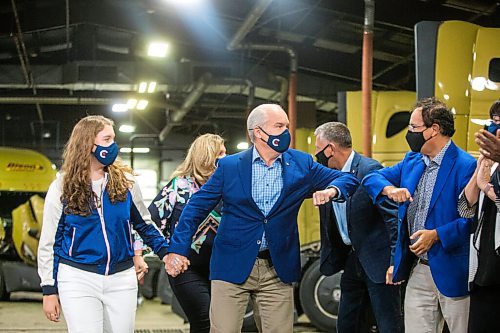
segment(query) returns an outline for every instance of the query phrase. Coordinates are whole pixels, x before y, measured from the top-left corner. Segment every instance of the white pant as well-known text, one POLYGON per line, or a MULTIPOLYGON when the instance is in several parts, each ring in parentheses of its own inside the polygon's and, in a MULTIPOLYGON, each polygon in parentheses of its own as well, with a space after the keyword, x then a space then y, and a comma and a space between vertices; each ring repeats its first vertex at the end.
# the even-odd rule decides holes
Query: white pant
POLYGON ((419 263, 414 268, 409 279, 408 284, 406 289, 404 309, 405 326, 405 332, 410 333, 438 333, 442 332, 445 320, 451 333, 466 333, 468 326, 469 306, 470 300, 470 296, 458 297, 447 297, 439 292, 433 280, 429 266, 419 263))
POLYGON ((134 333, 135 315, 137 304, 137 281, 135 271, 133 267, 127 270, 107 276, 89 272, 60 263, 58 274, 58 284, 59 296, 64 316, 67 323, 69 333, 134 333))

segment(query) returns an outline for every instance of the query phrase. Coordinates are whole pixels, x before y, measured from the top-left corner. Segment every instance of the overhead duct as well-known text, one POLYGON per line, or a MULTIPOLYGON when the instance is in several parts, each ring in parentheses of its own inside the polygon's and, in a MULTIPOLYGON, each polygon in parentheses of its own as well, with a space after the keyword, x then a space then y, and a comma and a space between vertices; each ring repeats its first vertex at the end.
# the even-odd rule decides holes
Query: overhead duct
POLYGON ((278 82, 280 85, 280 105, 284 106, 286 104, 288 92, 288 81, 285 77, 277 75, 270 75, 270 81, 274 82, 278 82))
POLYGON ((232 78, 225 78, 221 81, 225 84, 238 85, 245 85, 249 88, 248 93, 246 109, 247 113, 249 113, 252 109, 254 104, 255 94, 255 87, 254 83, 250 79, 232 78))
POLYGON ((296 112, 297 75, 297 69, 298 65, 296 52, 290 47, 282 45, 250 44, 241 44, 246 35, 248 34, 270 4, 273 0, 260 0, 254 7, 226 47, 229 50, 245 49, 269 51, 287 52, 290 57, 290 69, 288 111, 290 126, 290 131, 292 135, 291 148, 295 147, 296 112))
POLYGON ((184 102, 180 108, 172 113, 170 119, 167 120, 167 125, 160 131, 159 138, 160 142, 163 142, 174 127, 179 125, 182 120, 185 116, 199 99, 202 95, 208 86, 213 76, 209 73, 204 73, 197 82, 195 87, 186 98, 184 102))
POLYGON ((259 0, 248 15, 247 17, 238 30, 234 35, 230 42, 228 43, 227 48, 230 52, 238 48, 245 37, 251 30, 255 24, 273 0, 259 0))
POLYGON ((82 97, 38 97, 40 96, 33 97, 27 96, 25 97, 0 97, 0 104, 34 104, 57 105, 110 105, 117 101, 116 99, 106 98, 82 97))

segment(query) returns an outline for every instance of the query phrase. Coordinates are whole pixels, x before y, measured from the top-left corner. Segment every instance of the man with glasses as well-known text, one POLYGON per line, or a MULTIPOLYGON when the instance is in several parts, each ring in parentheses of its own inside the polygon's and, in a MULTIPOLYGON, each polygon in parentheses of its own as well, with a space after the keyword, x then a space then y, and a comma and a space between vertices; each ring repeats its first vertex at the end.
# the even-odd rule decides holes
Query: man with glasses
POLYGON ((451 139, 455 131, 453 113, 441 102, 433 98, 419 101, 412 112, 406 138, 411 150, 402 161, 391 167, 378 170, 366 176, 363 180, 363 184, 375 203, 389 198, 399 203, 398 216, 399 227, 394 262, 393 283, 408 280, 405 299, 405 332, 441 332, 445 320, 451 332, 466 332, 469 313, 468 274, 469 239, 471 220, 460 217, 457 208, 458 197, 475 171, 476 163, 474 158, 456 146, 451 139))

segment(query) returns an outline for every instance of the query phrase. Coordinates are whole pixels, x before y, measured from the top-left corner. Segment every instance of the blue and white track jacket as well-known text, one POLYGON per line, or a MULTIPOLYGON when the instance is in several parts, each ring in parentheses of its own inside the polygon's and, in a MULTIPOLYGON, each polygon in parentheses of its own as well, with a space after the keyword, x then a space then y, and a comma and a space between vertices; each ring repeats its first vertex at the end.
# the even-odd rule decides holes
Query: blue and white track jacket
MULTIPOLYGON (((134 240, 132 229, 136 230, 148 246, 161 258, 167 254, 167 244, 163 236, 151 219, 149 212, 142 199, 142 195, 136 181, 129 191, 125 201, 112 204, 106 190, 103 191, 100 208, 94 206, 89 216, 82 216, 70 214, 64 214, 61 200, 63 176, 59 176, 51 185, 46 196, 44 210, 42 231, 38 251, 38 270, 44 295, 57 294, 57 273, 59 262, 87 271, 103 275, 110 275, 127 269, 133 266, 134 240)), ((107 174, 104 181, 104 187, 107 180, 107 174)), ((131 180, 134 176, 127 175, 131 180)))

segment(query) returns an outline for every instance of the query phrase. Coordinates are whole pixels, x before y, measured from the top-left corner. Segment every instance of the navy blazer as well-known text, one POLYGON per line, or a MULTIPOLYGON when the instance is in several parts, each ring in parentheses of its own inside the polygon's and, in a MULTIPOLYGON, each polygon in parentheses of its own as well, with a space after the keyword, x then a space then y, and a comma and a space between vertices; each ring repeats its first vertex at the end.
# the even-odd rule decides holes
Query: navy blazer
MULTIPOLYGON (((439 291, 444 295, 450 297, 460 297, 468 294, 468 280, 469 246, 471 219, 461 218, 458 213, 457 204, 459 196, 471 177, 476 167, 476 162, 474 158, 451 142, 441 164, 434 188, 428 190, 433 192, 425 224, 425 228, 429 230, 437 229, 439 240, 429 250, 427 254, 433 279, 439 291)), ((412 197, 426 166, 420 153, 409 152, 402 161, 391 167, 372 172, 363 179, 363 184, 375 203, 387 198, 380 194, 386 186, 392 185, 402 188, 407 188, 412 197)), ((409 248, 410 244, 408 226, 406 215, 409 201, 399 205, 398 214, 399 229, 394 262, 394 282, 408 279, 410 274, 415 257, 409 248)))
POLYGON ((283 176, 283 189, 276 203, 267 216, 264 216, 252 198, 252 148, 243 152, 222 158, 215 172, 205 185, 194 195, 184 209, 169 246, 169 252, 188 256, 192 237, 195 233, 198 226, 219 201, 223 201, 222 218, 214 242, 210 266, 210 279, 240 284, 246 281, 253 267, 258 253, 263 232, 265 231, 274 267, 281 281, 287 283, 298 281, 301 274, 299 238, 297 224, 297 213, 304 199, 311 196, 313 192, 335 185, 340 191, 340 200, 344 200, 354 192, 359 184, 358 180, 352 175, 329 169, 313 161, 311 155, 291 149, 282 154, 283 176))
MULTIPOLYGON (((384 283, 388 267, 392 264, 392 257, 394 253, 397 235, 397 206, 392 200, 385 200, 374 205, 366 191, 361 185, 352 196, 347 199, 346 206, 346 212, 349 238, 363 268, 369 279, 375 283, 384 283)), ((347 256, 351 247, 344 244, 338 230, 336 218, 331 204, 320 206, 321 239, 320 270, 324 275, 333 275, 344 268, 347 256)), ((361 181, 367 173, 383 168, 381 164, 374 160, 355 153, 351 165, 350 172, 361 181)))

